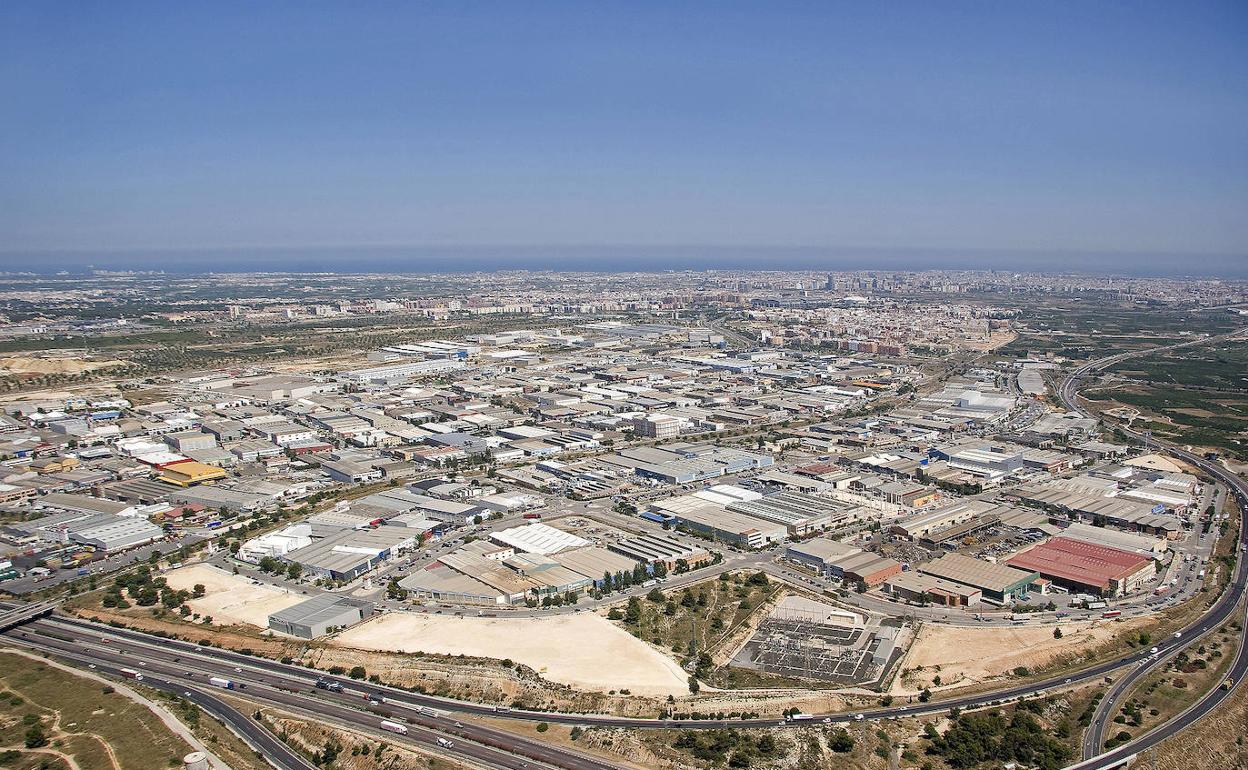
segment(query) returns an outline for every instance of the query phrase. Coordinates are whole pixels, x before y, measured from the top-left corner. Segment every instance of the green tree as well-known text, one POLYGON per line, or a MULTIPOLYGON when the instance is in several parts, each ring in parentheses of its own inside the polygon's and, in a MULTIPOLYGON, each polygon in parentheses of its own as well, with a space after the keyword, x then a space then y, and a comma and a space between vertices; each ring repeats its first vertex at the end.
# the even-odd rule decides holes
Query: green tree
POLYGON ((629 598, 625 613, 625 621, 631 625, 635 625, 640 622, 642 614, 642 608, 639 599, 635 596, 629 598))
POLYGON ((24 744, 26 748, 31 749, 40 748, 49 744, 41 723, 38 722, 29 726, 25 734, 24 744))
POLYGON ((832 751, 838 753, 847 753, 852 752, 855 744, 853 737, 843 728, 838 728, 831 733, 828 738, 828 748, 832 751))

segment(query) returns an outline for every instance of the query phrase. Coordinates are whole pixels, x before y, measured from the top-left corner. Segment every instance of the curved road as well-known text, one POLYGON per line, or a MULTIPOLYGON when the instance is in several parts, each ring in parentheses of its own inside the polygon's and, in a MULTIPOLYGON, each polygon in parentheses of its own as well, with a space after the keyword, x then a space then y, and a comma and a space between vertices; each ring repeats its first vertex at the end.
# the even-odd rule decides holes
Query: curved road
MULTIPOLYGON (((691 728, 790 726, 772 719, 682 721, 522 711, 498 712, 491 706, 430 696, 390 687, 362 683, 298 666, 72 618, 55 617, 36 621, 5 633, 11 640, 56 654, 79 664, 92 662, 118 670, 127 663, 161 673, 153 681, 184 691, 206 708, 230 708, 201 690, 208 676, 223 676, 250 684, 246 698, 315 714, 374 733, 383 717, 403 717, 411 726, 407 741, 432 742, 440 735, 457 735, 455 751, 492 767, 519 769, 545 765, 581 770, 616 770, 617 766, 606 761, 475 722, 453 722, 444 712, 566 724, 643 728, 691 728), (338 696, 312 687, 319 676, 341 683, 346 691, 338 696), (385 696, 384 706, 366 705, 363 692, 385 696), (443 712, 432 718, 420 709, 443 712)), ((1201 618, 1183 630, 1180 638, 1161 641, 1156 661, 1148 652, 1136 652, 1074 673, 999 691, 920 704, 864 710, 861 715, 839 714, 817 715, 817 721, 834 722, 945 713, 952 708, 972 709, 1040 694, 1050 689, 1093 681, 1124 666, 1135 665, 1140 672, 1199 638, 1237 612, 1246 587, 1246 559, 1240 558, 1227 590, 1201 618)), ((1204 716, 1230 693, 1216 688, 1184 713, 1124 746, 1073 766, 1081 770, 1106 770, 1167 738, 1204 716)), ((1079 381, 1088 374, 1131 357, 1231 338, 1239 332, 1108 357, 1079 367, 1064 382, 1058 394, 1070 409, 1083 413, 1076 402, 1079 381)), ((1225 483, 1234 492, 1241 509, 1248 509, 1248 483, 1216 464, 1127 429, 1127 434, 1151 447, 1171 453, 1225 483)), ((1243 645, 1229 673, 1238 684, 1248 670, 1248 646, 1243 645)), ((254 724, 246 733, 255 740, 274 739, 254 724)), ((1241 547, 1248 542, 1248 528, 1241 523, 1241 547)))
MULTIPOLYGON (((1126 427, 1119 427, 1126 435, 1153 449, 1170 453, 1226 484, 1233 493, 1241 512, 1239 554, 1231 581, 1218 601, 1193 628, 1186 629, 1179 639, 1168 639, 1157 645, 1159 653, 1148 658, 1122 678, 1103 700, 1087 732, 1084 745, 1085 761, 1073 766, 1082 770, 1100 770, 1113 767, 1139 752, 1154 746, 1196 722, 1218 706, 1232 691, 1215 688, 1178 716, 1116 749, 1098 755, 1110 715, 1121 697, 1138 681, 1165 663, 1171 656, 1194 642, 1240 610, 1248 576, 1248 559, 1243 558, 1243 552, 1248 549, 1248 521, 1244 521, 1243 512, 1248 510, 1248 482, 1215 463, 1184 449, 1167 444, 1126 427)), ((1144 350, 1117 354, 1084 364, 1070 374, 1059 389, 1059 396, 1066 408, 1085 416, 1090 416, 1078 403, 1078 393, 1081 381, 1087 376, 1127 359, 1192 346, 1203 345, 1234 338, 1248 330, 1240 329, 1227 334, 1144 350)), ((1248 670, 1248 646, 1242 639, 1239 651, 1227 674, 1239 686, 1248 670)))

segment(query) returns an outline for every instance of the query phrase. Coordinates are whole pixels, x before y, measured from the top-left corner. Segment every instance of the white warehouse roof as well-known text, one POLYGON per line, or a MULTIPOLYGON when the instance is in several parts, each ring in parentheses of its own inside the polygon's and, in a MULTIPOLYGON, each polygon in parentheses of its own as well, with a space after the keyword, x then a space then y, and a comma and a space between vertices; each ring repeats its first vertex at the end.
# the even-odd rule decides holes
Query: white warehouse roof
POLYGON ((569 549, 589 545, 589 541, 558 529, 541 523, 530 524, 511 528, 494 533, 490 537, 494 542, 512 547, 519 551, 547 555, 569 549))

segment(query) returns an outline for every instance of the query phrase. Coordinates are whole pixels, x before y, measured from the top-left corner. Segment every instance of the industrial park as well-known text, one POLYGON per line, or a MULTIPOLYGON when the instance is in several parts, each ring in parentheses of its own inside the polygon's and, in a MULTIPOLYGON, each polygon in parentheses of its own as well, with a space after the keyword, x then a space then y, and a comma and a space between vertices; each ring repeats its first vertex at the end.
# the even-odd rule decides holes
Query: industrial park
MULTIPOLYGON (((4 400, 3 590, 20 601, 55 601, 60 615, 308 667, 325 677, 359 669, 372 685, 433 695, 440 715, 468 704, 514 719, 535 713, 572 719, 581 736, 595 718, 642 726, 641 751, 646 727, 801 724, 792 714, 848 719, 893 703, 921 709, 995 701, 1001 688, 1079 693, 1089 671, 1112 670, 1122 640, 1183 642, 1191 607, 1233 588, 1242 501, 1230 474, 1242 451, 1173 454, 1126 419, 1089 412, 1069 390, 1074 364, 1063 356, 1029 351, 1027 322, 1007 306, 979 301, 983 278, 964 276, 962 324, 934 328, 897 321, 929 317, 951 306, 924 299, 930 276, 739 276, 735 294, 677 298, 641 290, 629 311, 584 305, 579 313, 543 318, 531 306, 506 311, 506 329, 335 353, 336 365, 299 359, 64 384, 59 395, 23 384, 4 400), (853 312, 854 325, 814 345, 769 326, 797 306, 813 313, 853 312)), ((1242 344, 1232 313, 1203 311, 1210 328, 1177 345, 1242 344)), ((1199 314, 1201 303, 1248 302, 1239 295, 1188 293, 1171 301, 1199 314)), ((452 297, 430 329, 475 312, 452 297)), ((255 696, 228 672, 200 683, 255 696)), ((199 325, 245 328, 260 321, 231 314, 199 325)), ((1173 345, 1160 339, 1119 357, 1173 345)), ((350 691, 316 686, 312 697, 350 691)), ((718 275, 682 279, 720 285, 718 275)))
POLYGON ((1243 2, 1018 4, 697 3, 56 3, 11 0, 0 5, 0 344, 0 770, 1248 770, 1248 46, 1248 7, 1243 2))

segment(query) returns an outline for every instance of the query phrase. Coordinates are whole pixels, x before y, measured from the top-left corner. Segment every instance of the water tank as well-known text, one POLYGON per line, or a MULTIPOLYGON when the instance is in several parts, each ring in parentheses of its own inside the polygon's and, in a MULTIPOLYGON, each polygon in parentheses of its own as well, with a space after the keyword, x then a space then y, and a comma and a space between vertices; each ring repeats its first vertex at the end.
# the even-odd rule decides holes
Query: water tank
POLYGON ((207 755, 203 752, 195 751, 186 755, 183 760, 184 766, 184 770, 209 770, 209 765, 207 755))

